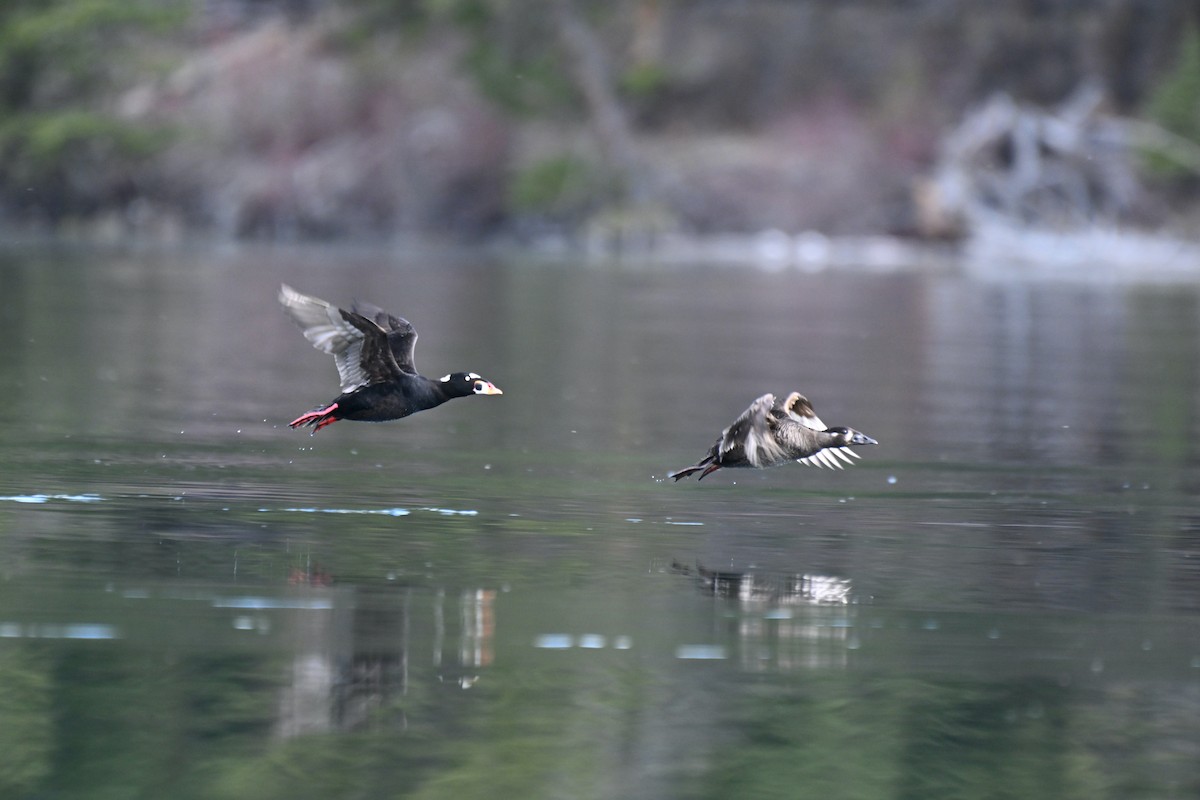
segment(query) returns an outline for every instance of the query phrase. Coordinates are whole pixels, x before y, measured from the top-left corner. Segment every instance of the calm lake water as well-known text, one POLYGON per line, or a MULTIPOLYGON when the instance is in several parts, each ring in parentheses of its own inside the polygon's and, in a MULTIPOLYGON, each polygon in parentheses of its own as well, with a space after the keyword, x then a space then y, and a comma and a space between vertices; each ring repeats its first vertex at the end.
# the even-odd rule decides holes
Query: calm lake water
POLYGON ((313 249, 117 254, 28 247, 0 253, 0 555, 0 796, 18 798, 1056 798, 1195 798, 1200 791, 1200 287, 981 281, 953 275, 770 272, 734 267, 600 268, 493 259, 313 249), (466 398, 397 423, 339 423, 313 436, 286 428, 287 421, 338 393, 333 361, 308 345, 274 300, 279 282, 342 304, 361 297, 411 319, 420 333, 416 364, 426 375, 475 370, 505 390, 503 397, 466 398), (665 473, 700 458, 722 428, 762 392, 804 391, 827 423, 853 426, 880 440, 852 470, 720 471, 700 483, 664 481, 665 473))

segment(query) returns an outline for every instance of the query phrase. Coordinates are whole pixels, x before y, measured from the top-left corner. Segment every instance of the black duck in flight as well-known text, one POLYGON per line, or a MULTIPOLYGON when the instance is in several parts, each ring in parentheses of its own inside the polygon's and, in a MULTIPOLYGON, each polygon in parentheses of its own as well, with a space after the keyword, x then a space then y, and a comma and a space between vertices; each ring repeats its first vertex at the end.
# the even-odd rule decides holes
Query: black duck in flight
POLYGON ((314 432, 341 419, 376 422, 399 419, 437 406, 453 398, 475 395, 501 395, 502 391, 475 372, 454 372, 436 381, 419 374, 414 365, 413 354, 417 333, 409 322, 368 304, 356 302, 348 312, 318 298, 305 295, 284 284, 279 291, 279 301, 315 348, 334 357, 341 383, 341 394, 329 403, 302 415, 289 423, 289 427, 312 426, 314 432))

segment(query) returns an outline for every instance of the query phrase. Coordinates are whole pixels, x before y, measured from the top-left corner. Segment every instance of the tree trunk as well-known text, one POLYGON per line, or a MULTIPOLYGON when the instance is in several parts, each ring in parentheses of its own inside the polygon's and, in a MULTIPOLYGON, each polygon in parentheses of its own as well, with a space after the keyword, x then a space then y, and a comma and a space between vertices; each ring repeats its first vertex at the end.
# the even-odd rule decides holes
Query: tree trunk
POLYGON ((649 202, 652 190, 624 110, 614 90, 607 58, 602 44, 581 16, 572 0, 556 0, 554 7, 556 24, 570 63, 574 78, 584 97, 602 156, 621 177, 629 203, 639 205, 649 202))

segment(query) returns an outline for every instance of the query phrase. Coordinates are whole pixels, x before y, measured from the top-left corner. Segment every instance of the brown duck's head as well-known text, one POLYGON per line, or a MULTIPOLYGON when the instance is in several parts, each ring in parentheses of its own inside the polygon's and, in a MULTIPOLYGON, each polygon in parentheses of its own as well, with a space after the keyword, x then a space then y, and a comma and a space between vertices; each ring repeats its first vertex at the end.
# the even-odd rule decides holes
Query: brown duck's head
POLYGON ((826 432, 835 436, 839 441, 839 446, 862 445, 875 445, 879 443, 876 440, 857 430, 842 426, 828 428, 826 432))

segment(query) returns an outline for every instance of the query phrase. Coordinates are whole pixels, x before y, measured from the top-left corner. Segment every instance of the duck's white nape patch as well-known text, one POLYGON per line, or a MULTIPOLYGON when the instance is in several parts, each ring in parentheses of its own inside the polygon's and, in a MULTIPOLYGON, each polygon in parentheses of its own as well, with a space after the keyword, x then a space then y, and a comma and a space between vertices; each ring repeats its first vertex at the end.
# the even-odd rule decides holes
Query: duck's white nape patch
POLYGON ((481 376, 475 373, 471 372, 472 373, 468 373, 468 379, 473 380, 482 380, 481 376))
POLYGON ((448 374, 438 379, 442 382, 447 382, 450 380, 451 376, 452 375, 448 374))

